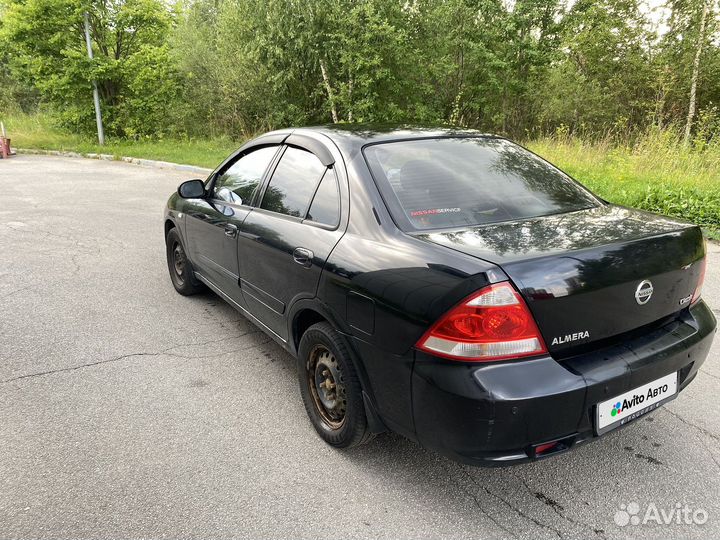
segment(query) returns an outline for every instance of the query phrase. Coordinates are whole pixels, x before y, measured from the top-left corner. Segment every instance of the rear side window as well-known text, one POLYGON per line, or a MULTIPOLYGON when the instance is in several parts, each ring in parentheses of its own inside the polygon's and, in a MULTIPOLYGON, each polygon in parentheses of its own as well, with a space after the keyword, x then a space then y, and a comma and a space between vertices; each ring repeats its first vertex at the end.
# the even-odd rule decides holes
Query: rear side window
POLYGON ((424 139, 384 143, 365 147, 364 154, 371 171, 398 225, 403 229, 418 230, 467 226, 529 218, 578 210, 600 205, 595 197, 553 166, 526 150, 506 140, 484 137, 424 139))
POLYGON ((238 204, 250 204, 252 198, 259 185, 265 171, 269 165, 277 150, 277 146, 270 146, 260 148, 242 156, 228 167, 224 172, 217 177, 214 186, 214 197, 227 202, 238 204))
POLYGON ((313 153, 288 146, 275 170, 263 197, 261 208, 286 215, 297 217, 304 217, 319 181, 327 169, 313 153))
POLYGON ((338 185, 334 171, 328 168, 316 192, 307 215, 306 219, 314 222, 332 226, 338 225, 340 210, 338 185))

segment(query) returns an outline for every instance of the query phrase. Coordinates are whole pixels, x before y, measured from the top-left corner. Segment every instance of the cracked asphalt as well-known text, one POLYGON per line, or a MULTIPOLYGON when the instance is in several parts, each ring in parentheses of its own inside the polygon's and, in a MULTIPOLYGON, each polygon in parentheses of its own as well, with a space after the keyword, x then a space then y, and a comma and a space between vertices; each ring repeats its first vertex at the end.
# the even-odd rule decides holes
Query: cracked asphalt
MULTIPOLYGON (((384 434, 357 450, 335 451, 321 442, 308 422, 299 395, 292 358, 212 293, 186 298, 176 294, 166 273, 161 210, 169 194, 188 174, 121 163, 56 157, 19 156, 0 162, 0 538, 6 538, 435 538, 593 538, 720 537, 720 343, 716 343, 698 378, 675 401, 625 429, 555 458, 507 469, 478 469, 453 463, 395 435, 384 434), (641 518, 650 503, 667 513, 679 504, 707 512, 706 524, 615 524, 614 515, 633 501, 639 504, 641 518)), ((704 296, 711 306, 720 308, 720 247, 712 245, 704 296)))

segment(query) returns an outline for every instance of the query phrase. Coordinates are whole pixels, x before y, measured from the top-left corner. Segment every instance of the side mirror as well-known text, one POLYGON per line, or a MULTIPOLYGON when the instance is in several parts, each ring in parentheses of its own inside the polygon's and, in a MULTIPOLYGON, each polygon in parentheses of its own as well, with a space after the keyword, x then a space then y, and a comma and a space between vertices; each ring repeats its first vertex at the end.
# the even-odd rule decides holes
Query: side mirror
POLYGON ((203 181, 198 179, 194 179, 182 183, 178 188, 178 192, 179 196, 185 199, 202 198, 206 196, 205 187, 203 181))

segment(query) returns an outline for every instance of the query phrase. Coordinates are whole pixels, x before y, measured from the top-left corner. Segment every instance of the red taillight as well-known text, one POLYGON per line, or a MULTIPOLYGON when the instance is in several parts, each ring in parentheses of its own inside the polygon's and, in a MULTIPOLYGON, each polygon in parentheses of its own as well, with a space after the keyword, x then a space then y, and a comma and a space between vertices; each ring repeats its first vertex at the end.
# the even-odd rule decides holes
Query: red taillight
POLYGON ((419 341, 417 347, 432 354, 453 359, 471 361, 486 361, 521 357, 546 353, 546 348, 531 313, 522 298, 508 282, 504 282, 486 287, 465 300, 445 314, 419 341))
POLYGON ((698 281, 691 301, 691 305, 696 303, 700 298, 705 276, 707 261, 707 256, 706 254, 700 262, 700 269, 698 281))

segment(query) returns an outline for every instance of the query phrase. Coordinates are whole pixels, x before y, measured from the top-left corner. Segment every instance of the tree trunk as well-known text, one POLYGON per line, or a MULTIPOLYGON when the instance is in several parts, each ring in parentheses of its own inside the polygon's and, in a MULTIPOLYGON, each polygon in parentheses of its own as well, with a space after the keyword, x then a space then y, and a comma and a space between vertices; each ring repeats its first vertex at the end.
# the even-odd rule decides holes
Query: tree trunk
POLYGON ((348 112, 347 116, 348 122, 353 123, 353 101, 354 77, 350 75, 348 83, 348 112))
POLYGON ((696 104, 696 99, 697 83, 699 75, 701 54, 705 38, 705 30, 707 17, 709 8, 708 6, 709 0, 703 0, 703 9, 700 24, 692 72, 688 111, 684 136, 684 144, 689 144, 692 125, 695 114, 696 104))
POLYGON ((331 108, 333 123, 338 123, 339 121, 338 115, 337 111, 333 92, 332 87, 330 83, 324 59, 320 59, 320 66, 324 84, 325 86, 331 108))

